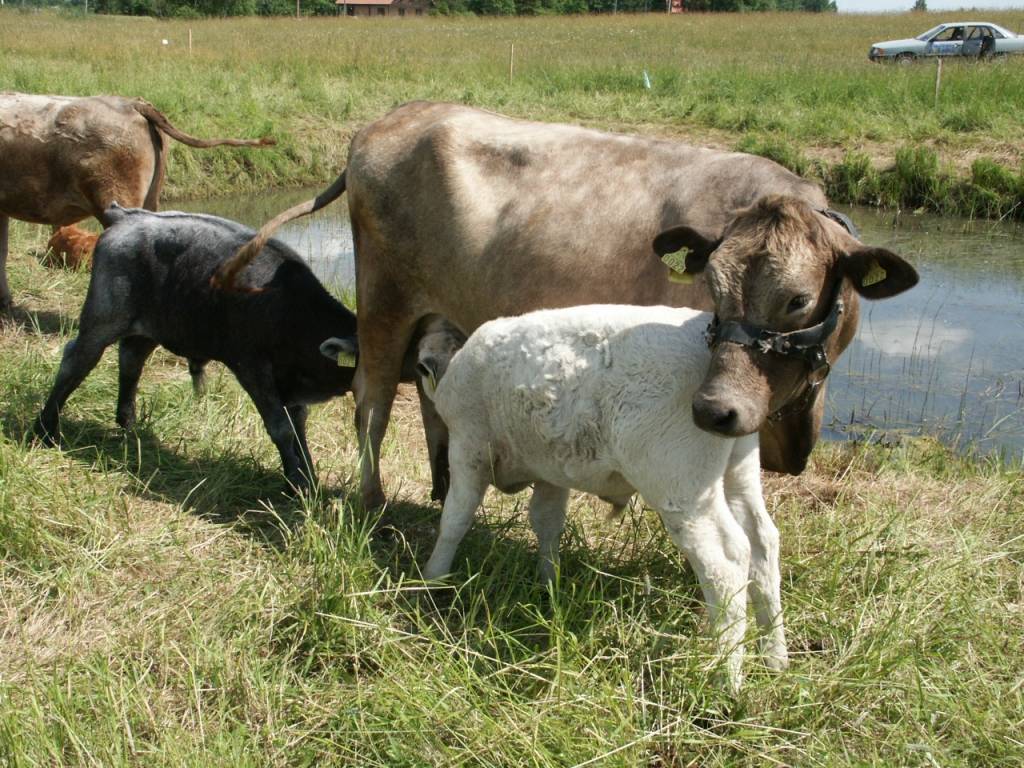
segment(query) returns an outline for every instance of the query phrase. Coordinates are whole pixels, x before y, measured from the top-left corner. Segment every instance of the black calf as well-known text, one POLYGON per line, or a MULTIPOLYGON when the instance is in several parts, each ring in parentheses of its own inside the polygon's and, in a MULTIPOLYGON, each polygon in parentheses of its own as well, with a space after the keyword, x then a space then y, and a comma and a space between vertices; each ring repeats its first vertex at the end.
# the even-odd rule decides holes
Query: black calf
POLYGON ((113 207, 105 211, 111 222, 97 243, 88 293, 80 316, 78 337, 67 345, 53 388, 35 425, 36 432, 50 444, 59 439, 59 415, 65 401, 96 365, 106 347, 119 341, 119 388, 116 423, 129 430, 135 422, 135 403, 139 377, 150 354, 159 345, 189 360, 196 386, 201 386, 203 365, 209 360, 221 361, 232 371, 255 404, 280 455, 288 482, 300 489, 315 480, 305 432, 308 405, 350 391, 354 368, 340 367, 319 352, 320 343, 333 335, 355 351, 356 316, 328 294, 296 252, 273 239, 240 277, 235 293, 212 290, 209 281, 218 265, 252 237, 254 232, 234 222, 210 216, 113 207))

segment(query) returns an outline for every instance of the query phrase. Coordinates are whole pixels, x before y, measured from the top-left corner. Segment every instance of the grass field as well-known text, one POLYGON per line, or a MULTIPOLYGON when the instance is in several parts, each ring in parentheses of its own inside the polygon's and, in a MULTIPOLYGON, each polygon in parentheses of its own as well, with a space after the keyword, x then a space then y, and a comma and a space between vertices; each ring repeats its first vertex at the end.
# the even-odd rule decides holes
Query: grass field
MULTIPOLYGON (((241 19, 180 22, 144 18, 74 17, 52 13, 26 14, 7 9, 0 12, 0 88, 40 93, 140 95, 152 101, 184 129, 201 135, 275 135, 282 141, 278 149, 256 152, 174 150, 168 186, 168 198, 326 182, 344 166, 348 138, 359 127, 401 102, 423 98, 465 102, 535 119, 569 121, 767 154, 806 174, 822 178, 837 201, 923 206, 973 215, 1022 215, 1024 204, 1024 57, 987 64, 947 62, 936 108, 934 62, 905 68, 870 64, 865 57, 871 42, 918 34, 950 14, 856 15, 774 14, 495 19, 430 18, 395 23, 338 19, 241 19), (515 71, 509 82, 509 52, 515 44, 515 71), (642 86, 645 69, 653 87, 642 86), (192 29, 193 53, 186 45, 192 29)), ((1024 11, 984 13, 985 18, 1024 31, 1024 11)))
MULTIPOLYGON (((718 692, 696 582, 652 514, 636 508, 614 523, 604 519, 604 506, 582 495, 573 499, 560 583, 551 594, 537 586, 523 497, 490 496, 457 557, 457 578, 449 589, 425 591, 416 580, 437 524, 413 394, 402 395, 383 456, 390 526, 371 534, 374 519, 350 501, 356 456, 349 398, 313 410, 310 439, 326 492, 303 504, 285 498, 276 454, 253 408, 230 376, 215 366, 207 397, 194 398, 183 362, 159 351, 142 379, 138 431, 123 435, 115 426, 116 354, 111 353, 68 403, 62 451, 35 446, 25 435, 50 386, 87 285, 87 274, 49 271, 24 256, 12 260, 12 285, 21 305, 20 322, 0 327, 0 762, 12 766, 503 766, 1022 765, 1024 757, 1024 483, 1019 469, 957 457, 928 440, 888 447, 820 445, 803 477, 768 480, 768 505, 782 532, 783 595, 793 667, 777 677, 765 672, 749 648, 746 687, 735 701, 718 692)), ((14 253, 36 253, 45 242, 43 228, 14 224, 14 253)))

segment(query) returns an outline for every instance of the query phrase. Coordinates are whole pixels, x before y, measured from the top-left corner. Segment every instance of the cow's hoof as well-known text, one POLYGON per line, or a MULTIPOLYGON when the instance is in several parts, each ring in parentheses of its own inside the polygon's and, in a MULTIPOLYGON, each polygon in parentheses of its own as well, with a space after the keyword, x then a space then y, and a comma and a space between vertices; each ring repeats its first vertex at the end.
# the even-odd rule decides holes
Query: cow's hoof
POLYGON ((316 477, 310 478, 301 472, 297 472, 286 476, 289 490, 295 497, 309 497, 313 495, 317 485, 316 477))
POLYGON ((41 417, 36 419, 33 425, 33 434, 38 441, 45 446, 53 448, 59 446, 60 437, 59 426, 53 423, 47 424, 41 417))
POLYGON ((116 415, 116 422, 124 431, 131 431, 135 428, 136 422, 136 414, 133 409, 132 411, 118 412, 116 415))
POLYGON ((763 659, 765 666, 769 671, 779 673, 787 670, 789 665, 788 652, 784 646, 780 649, 764 649, 763 659))
POLYGON ((380 491, 374 491, 361 494, 364 508, 368 510, 378 510, 384 507, 387 501, 385 495, 382 490, 380 491))

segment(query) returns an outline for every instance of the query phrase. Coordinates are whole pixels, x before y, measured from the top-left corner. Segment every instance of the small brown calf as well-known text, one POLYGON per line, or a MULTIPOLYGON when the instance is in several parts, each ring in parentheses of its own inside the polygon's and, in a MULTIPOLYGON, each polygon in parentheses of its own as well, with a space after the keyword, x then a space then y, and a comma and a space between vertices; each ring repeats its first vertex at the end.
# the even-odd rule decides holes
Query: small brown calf
POLYGON ((98 235, 72 225, 63 227, 57 228, 53 233, 47 244, 47 251, 43 259, 43 264, 48 267, 55 268, 87 269, 91 267, 93 253, 98 235))

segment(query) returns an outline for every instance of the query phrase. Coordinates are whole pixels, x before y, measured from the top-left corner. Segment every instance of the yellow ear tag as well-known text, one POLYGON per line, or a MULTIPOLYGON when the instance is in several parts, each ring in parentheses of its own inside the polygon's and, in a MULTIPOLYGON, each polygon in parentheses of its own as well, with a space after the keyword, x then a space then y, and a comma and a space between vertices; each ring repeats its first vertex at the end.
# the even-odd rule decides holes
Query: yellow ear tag
POLYGON ((670 267, 669 270, 669 274, 668 278, 670 282, 678 284, 689 285, 694 282, 694 278, 692 274, 678 271, 670 267))
POLYGON ((429 390, 429 394, 433 395, 436 392, 437 384, 435 372, 431 369, 428 376, 429 390))
POLYGON ((665 263, 669 270, 668 280, 673 283, 688 285, 693 283, 694 279, 694 275, 686 271, 685 260, 688 249, 684 248, 679 251, 669 254, 665 254, 662 258, 663 263, 665 263))
POLYGON ((339 352, 337 359, 337 367, 356 367, 356 360, 353 354, 345 352, 339 352))
POLYGON ((881 282, 887 278, 887 271, 879 264, 877 260, 873 260, 868 271, 862 280, 861 287, 868 287, 881 282))

